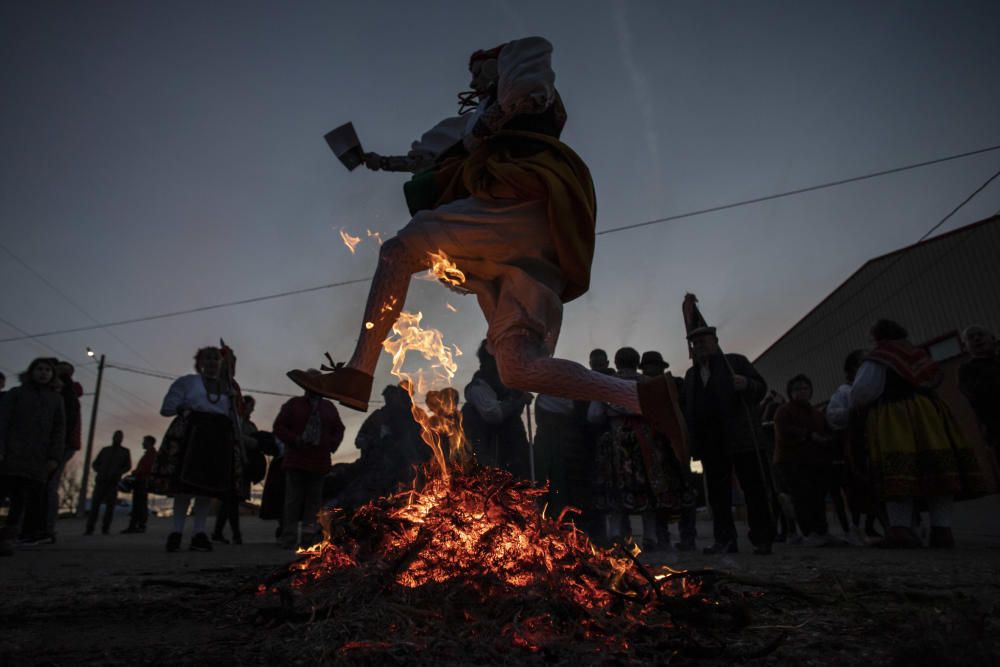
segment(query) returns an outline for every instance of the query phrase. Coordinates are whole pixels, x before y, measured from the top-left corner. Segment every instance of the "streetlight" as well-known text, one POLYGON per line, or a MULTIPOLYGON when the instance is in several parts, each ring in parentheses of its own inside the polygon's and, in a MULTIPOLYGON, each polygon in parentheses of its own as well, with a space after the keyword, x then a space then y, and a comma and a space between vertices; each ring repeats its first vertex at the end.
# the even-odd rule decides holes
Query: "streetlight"
MULTIPOLYGON (((77 509, 78 516, 84 516, 85 508, 91 463, 93 445, 98 407, 105 364, 105 355, 101 353, 98 364, 98 372, 94 394, 84 462, 82 481, 77 509)), ((86 350, 88 357, 94 358, 97 354, 88 346, 86 350)))

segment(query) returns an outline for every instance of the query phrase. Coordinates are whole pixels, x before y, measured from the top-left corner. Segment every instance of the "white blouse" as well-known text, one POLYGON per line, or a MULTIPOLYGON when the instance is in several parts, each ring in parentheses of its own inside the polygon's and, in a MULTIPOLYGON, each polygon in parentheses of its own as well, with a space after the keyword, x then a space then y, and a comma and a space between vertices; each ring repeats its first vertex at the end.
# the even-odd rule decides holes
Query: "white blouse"
POLYGON ((179 378, 173 382, 164 398, 160 412, 161 416, 170 417, 185 409, 199 412, 226 415, 230 415, 230 397, 224 394, 220 395, 215 402, 210 401, 201 376, 197 374, 191 374, 179 378))
POLYGON ((861 364, 851 388, 850 397, 850 407, 853 409, 874 403, 884 393, 886 378, 886 368, 881 364, 867 359, 861 364))
POLYGON ((850 397, 852 388, 850 384, 842 384, 836 391, 831 398, 826 409, 826 420, 831 429, 838 431, 844 430, 849 426, 850 418, 850 397))

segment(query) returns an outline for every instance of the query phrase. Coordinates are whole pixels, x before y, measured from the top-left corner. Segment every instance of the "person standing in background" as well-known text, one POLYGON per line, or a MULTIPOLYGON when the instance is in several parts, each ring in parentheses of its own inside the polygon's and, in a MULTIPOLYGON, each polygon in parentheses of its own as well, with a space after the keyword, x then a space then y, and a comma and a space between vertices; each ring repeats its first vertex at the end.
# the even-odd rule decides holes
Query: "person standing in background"
MULTIPOLYGON (((273 429, 274 436, 286 445, 282 466, 285 474, 285 498, 281 544, 284 548, 309 547, 321 538, 317 520, 317 515, 322 505, 323 479, 331 468, 331 457, 340 446, 345 428, 333 403, 307 390, 303 396, 291 398, 281 408, 274 422, 273 429), (301 521, 301 538, 298 534, 301 521)), ((310 373, 320 374, 317 370, 310 369, 310 373)))
POLYGON ((756 555, 771 554, 775 530, 770 504, 772 486, 760 446, 764 440, 756 410, 767 391, 767 384, 744 355, 721 353, 715 328, 702 325, 688 331, 693 364, 685 376, 684 408, 692 444, 692 454, 703 462, 713 520, 714 544, 704 550, 707 554, 738 553, 736 529, 732 509, 732 481, 734 470, 745 495, 750 528, 749 537, 756 555))
POLYGON ((929 547, 952 548, 955 544, 951 528, 955 496, 974 497, 984 492, 984 481, 974 452, 962 435, 950 411, 934 390, 944 377, 941 369, 924 350, 909 343, 907 329, 893 321, 881 318, 871 327, 870 336, 875 346, 862 363, 851 388, 850 403, 852 410, 869 407, 864 424, 873 486, 886 505, 889 523, 888 534, 878 546, 889 548, 917 548, 922 542, 913 531, 915 500, 922 499, 929 508, 931 529, 929 547))
POLYGON ((466 402, 462 409, 463 423, 467 439, 474 451, 477 462, 481 465, 500 468, 521 479, 530 479, 530 453, 526 431, 522 417, 525 408, 532 400, 532 394, 508 388, 502 383, 495 358, 487 349, 487 341, 483 340, 476 353, 481 366, 465 389, 466 402))
POLYGON ((152 435, 145 435, 142 444, 143 454, 132 473, 133 480, 132 493, 132 507, 129 526, 120 532, 125 534, 145 532, 148 519, 148 493, 149 481, 157 453, 155 446, 156 440, 152 435))
POLYGON ((55 366, 50 359, 36 358, 21 376, 22 385, 5 393, 0 401, 0 500, 10 500, 6 521, 0 532, 0 556, 13 556, 13 544, 27 505, 32 499, 43 493, 46 480, 59 466, 65 443, 65 420, 63 402, 54 389, 55 366))
MULTIPOLYGON (((691 551, 696 548, 697 528, 697 517, 696 513, 697 493, 693 485, 689 455, 678 456, 671 443, 664 441, 664 454, 671 466, 676 466, 681 484, 678 507, 658 509, 656 519, 657 541, 661 550, 671 550, 671 543, 669 526, 674 512, 679 513, 678 526, 680 541, 673 547, 680 551, 691 551)), ((683 402, 683 380, 674 376, 667 371, 669 365, 659 351, 647 351, 642 354, 639 367, 642 377, 649 378, 664 376, 675 385, 679 399, 683 402)))
POLYGON ((122 477, 131 467, 131 458, 129 450, 122 446, 123 432, 117 429, 112 436, 112 444, 103 448, 93 462, 92 467, 96 474, 96 478, 86 525, 85 535, 92 535, 96 524, 101 504, 105 505, 101 532, 105 535, 109 533, 117 500, 118 486, 122 477))
POLYGON ((195 354, 195 373, 183 376, 174 381, 164 398, 160 415, 174 418, 163 439, 154 467, 152 479, 157 492, 173 496, 173 531, 167 536, 166 551, 175 553, 180 549, 185 521, 193 499, 194 529, 189 548, 194 551, 209 552, 213 549, 205 528, 212 498, 224 499, 241 488, 242 468, 237 444, 234 405, 236 390, 231 379, 232 369, 224 369, 224 351, 217 346, 202 347, 195 354))
POLYGON ((971 358, 962 364, 959 370, 959 388, 974 410, 985 440, 993 449, 996 456, 1000 457, 1000 353, 994 334, 982 326, 969 326, 963 333, 963 341, 971 358))

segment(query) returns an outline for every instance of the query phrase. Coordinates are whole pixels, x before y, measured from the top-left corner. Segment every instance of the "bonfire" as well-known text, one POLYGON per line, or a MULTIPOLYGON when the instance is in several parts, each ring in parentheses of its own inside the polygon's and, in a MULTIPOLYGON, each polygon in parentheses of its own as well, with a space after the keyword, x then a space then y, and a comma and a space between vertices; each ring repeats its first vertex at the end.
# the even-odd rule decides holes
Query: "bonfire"
MULTIPOLYGON (((411 485, 349 513, 337 508, 325 510, 320 517, 325 536, 321 543, 299 553, 299 560, 258 588, 259 612, 274 619, 307 619, 306 632, 320 633, 333 658, 348 660, 424 659, 428 662, 494 660, 501 656, 553 658, 627 656, 669 659, 671 655, 703 652, 705 648, 683 623, 703 619, 733 621, 733 610, 722 606, 710 572, 690 572, 641 564, 638 547, 628 541, 613 548, 599 548, 572 523, 577 510, 569 507, 554 517, 547 516, 542 501, 546 488, 476 464, 463 435, 457 393, 450 385, 457 369, 457 348, 445 345, 441 332, 421 327, 422 314, 403 312, 382 347, 393 357, 393 373, 412 396, 413 415, 432 454, 411 485), (406 371, 407 354, 423 359, 420 369, 406 371)), ((460 285, 465 276, 442 254, 433 256, 433 274, 453 288, 460 285)))

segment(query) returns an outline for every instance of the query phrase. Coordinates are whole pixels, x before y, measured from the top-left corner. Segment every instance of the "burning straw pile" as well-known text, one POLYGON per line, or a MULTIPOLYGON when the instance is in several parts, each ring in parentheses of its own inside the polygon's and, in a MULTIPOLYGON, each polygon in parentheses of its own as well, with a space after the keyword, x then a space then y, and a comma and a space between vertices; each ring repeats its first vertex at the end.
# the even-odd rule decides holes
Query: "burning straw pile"
POLYGON ((420 491, 407 491, 372 502, 351 515, 336 510, 325 516, 327 539, 259 590, 259 610, 266 616, 283 620, 309 620, 304 631, 321 635, 326 646, 338 656, 398 654, 445 660, 493 660, 509 653, 599 656, 603 654, 665 656, 677 651, 701 650, 682 623, 732 620, 732 613, 703 595, 700 577, 662 567, 651 570, 641 566, 630 551, 599 550, 569 522, 543 517, 536 500, 544 491, 499 470, 478 468, 470 473, 432 480, 420 491))
MULTIPOLYGON (((476 467, 463 439, 457 392, 449 388, 460 352, 443 344, 441 332, 420 327, 421 315, 403 312, 383 346, 393 357, 393 372, 414 399, 413 416, 422 426, 422 438, 434 453, 412 488, 372 502, 349 515, 335 508, 322 517, 326 539, 258 589, 256 610, 268 623, 303 622, 295 636, 301 645, 322 646, 325 655, 309 657, 320 662, 405 660, 437 663, 538 659, 548 662, 622 657, 663 661, 677 655, 722 655, 695 636, 694 627, 729 626, 740 619, 739 607, 720 603, 723 597, 712 572, 683 572, 664 567, 648 569, 637 561, 638 547, 626 544, 614 550, 599 549, 563 515, 546 519, 538 501, 545 491, 501 471, 476 467), (403 370, 407 352, 418 352, 430 365, 412 373, 403 370)), ((434 275, 455 287, 465 278, 443 255, 434 257, 434 275)))

